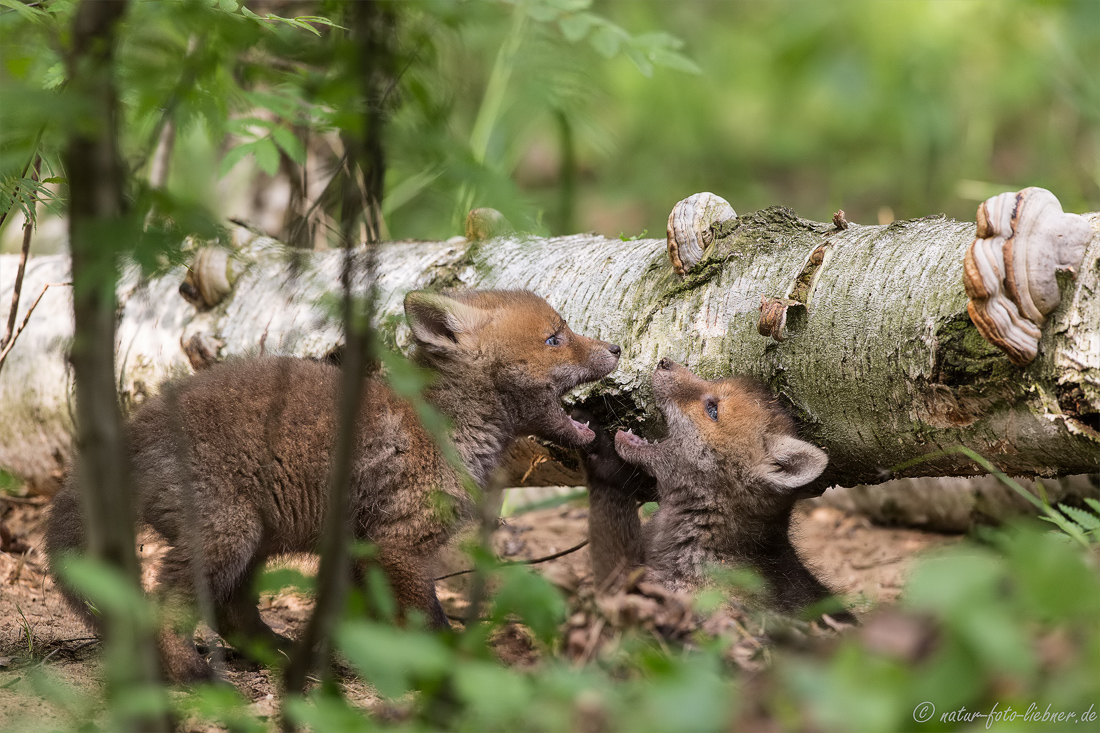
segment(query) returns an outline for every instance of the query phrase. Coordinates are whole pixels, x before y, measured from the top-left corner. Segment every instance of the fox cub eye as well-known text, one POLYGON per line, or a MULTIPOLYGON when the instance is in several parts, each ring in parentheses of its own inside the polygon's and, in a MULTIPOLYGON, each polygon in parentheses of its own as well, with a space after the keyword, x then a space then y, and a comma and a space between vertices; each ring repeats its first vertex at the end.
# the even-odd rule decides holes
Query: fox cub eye
POLYGON ((707 398, 704 402, 705 408, 708 415, 712 420, 717 421, 718 417, 718 408, 717 401, 712 398, 707 398))
POLYGON ((545 344, 551 346, 557 346, 561 345, 562 341, 561 337, 557 334, 555 334, 546 339, 545 344))

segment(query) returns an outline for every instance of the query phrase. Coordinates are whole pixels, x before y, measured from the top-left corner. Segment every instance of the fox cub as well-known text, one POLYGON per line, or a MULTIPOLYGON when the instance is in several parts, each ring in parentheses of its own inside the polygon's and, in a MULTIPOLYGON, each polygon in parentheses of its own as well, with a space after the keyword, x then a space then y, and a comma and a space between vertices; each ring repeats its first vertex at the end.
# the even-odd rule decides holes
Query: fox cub
POLYGON ((648 577, 674 590, 687 590, 702 583, 705 565, 716 563, 744 564, 756 569, 768 584, 777 608, 794 613, 829 596, 831 592, 805 567, 788 538, 790 519, 799 488, 819 477, 827 463, 826 453, 798 438, 792 420, 763 388, 745 379, 705 380, 664 357, 653 374, 653 390, 667 424, 667 437, 653 443, 629 432, 618 431, 613 440, 604 432, 592 443, 585 460, 590 492, 590 537, 596 587, 609 587, 624 572, 640 564, 648 567, 648 577), (638 517, 637 500, 651 500, 656 493, 661 508, 643 529, 638 517))
MULTIPOLYGON (((333 443, 340 372, 335 366, 297 358, 271 357, 226 362, 181 381, 137 409, 125 428, 139 515, 171 545, 159 568, 158 591, 166 601, 193 603, 198 566, 212 598, 220 633, 286 643, 261 621, 251 583, 257 569, 270 555, 315 550, 323 524, 333 443)), ((620 347, 574 333, 543 299, 527 291, 457 291, 445 293, 409 292, 403 305, 415 344, 413 361, 434 371, 436 377, 423 396, 451 422, 451 443, 474 479, 484 487, 514 437, 532 434, 569 446, 583 446, 595 438, 592 430, 566 415, 559 400, 567 390, 604 377, 617 366, 620 347)), ((371 377, 365 387, 351 476, 351 519, 355 536, 378 546, 377 562, 386 574, 401 610, 418 609, 437 627, 448 626, 430 574, 436 553, 473 509, 461 479, 419 421, 412 406, 393 394, 383 380, 371 377)), ((60 563, 65 552, 81 549, 85 543, 79 495, 79 475, 73 475, 55 499, 46 537, 49 556, 60 563)), ((160 630, 158 638, 167 673, 176 681, 210 676, 211 672, 192 643, 193 622, 160 630)), ((76 609, 85 606, 71 590, 62 589, 76 609)))

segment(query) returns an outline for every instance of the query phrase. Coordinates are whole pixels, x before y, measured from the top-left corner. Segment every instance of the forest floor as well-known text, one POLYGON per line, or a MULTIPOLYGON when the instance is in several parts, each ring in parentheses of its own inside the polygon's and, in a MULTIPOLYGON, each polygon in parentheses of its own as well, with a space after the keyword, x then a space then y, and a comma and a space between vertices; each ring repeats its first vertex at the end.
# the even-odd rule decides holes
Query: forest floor
MULTIPOLYGON (((44 701, 35 670, 44 669, 77 692, 94 693, 102 683, 100 644, 63 602, 48 573, 41 545, 48 505, 43 499, 11 505, 0 500, 0 511, 10 531, 31 549, 17 555, 0 552, 0 730, 19 730, 26 726, 69 727, 80 724, 63 703, 44 701)), ((867 519, 827 507, 800 505, 793 538, 801 553, 832 588, 849 597, 856 597, 864 607, 893 603, 900 595, 912 563, 921 554, 957 541, 958 537, 872 525, 867 519)), ((587 535, 587 507, 577 502, 551 508, 538 509, 507 518, 492 540, 501 559, 524 560, 553 554, 582 542, 587 535)), ((271 719, 277 713, 278 678, 268 670, 231 654, 209 631, 203 640, 226 656, 223 674, 250 702, 253 714, 271 719)), ((569 595, 575 606, 580 597, 593 595, 587 547, 555 560, 532 566, 569 595)), ((312 600, 299 593, 287 591, 261 598, 261 614, 275 631, 293 637, 299 634, 312 608, 312 600)), ((495 640, 495 650, 505 663, 523 666, 537 661, 538 653, 520 628, 506 628, 495 640)), ((439 596, 449 615, 465 615, 464 576, 438 583, 439 596)), ((372 690, 348 671, 341 683, 350 702, 372 708, 384 704, 372 690)), ((148 532, 140 538, 145 581, 151 583, 157 559, 164 549, 156 536, 148 532)), ((587 661, 604 625, 600 621, 590 644, 587 630, 576 630, 587 661)), ((456 549, 445 556, 441 572, 462 568, 467 561, 456 549)), ((315 560, 305 556, 287 561, 309 572, 315 560)), ((569 655, 573 639, 568 637, 562 651, 569 655)), ((573 612, 570 626, 583 626, 573 612)), ((217 730, 197 726, 194 730, 217 730)))

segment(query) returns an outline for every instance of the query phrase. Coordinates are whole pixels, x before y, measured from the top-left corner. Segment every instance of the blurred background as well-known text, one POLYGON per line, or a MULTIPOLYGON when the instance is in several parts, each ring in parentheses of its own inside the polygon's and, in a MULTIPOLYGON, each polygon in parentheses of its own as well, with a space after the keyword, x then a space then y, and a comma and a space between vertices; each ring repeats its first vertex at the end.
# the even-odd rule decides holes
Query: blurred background
MULTIPOLYGON (((408 2, 395 3, 394 79, 386 98, 384 233, 390 238, 442 239, 462 232, 465 213, 477 205, 497 208, 521 229, 547 235, 593 231, 609 236, 662 236, 673 203, 696 191, 713 190, 742 212, 781 204, 808 218, 827 221, 841 207, 855 223, 880 223, 938 213, 971 220, 978 203, 994 193, 1034 185, 1053 190, 1067 211, 1100 210, 1100 4, 1092 0, 781 1, 653 0, 506 2, 408 2)), ((264 137, 246 125, 210 126, 210 96, 223 93, 200 72, 197 86, 177 100, 179 121, 166 184, 174 194, 194 198, 220 218, 238 217, 286 240, 288 223, 322 193, 341 148, 314 111, 278 108, 279 87, 291 83, 274 68, 267 78, 246 66, 233 82, 253 97, 227 93, 215 102, 237 116, 281 122, 304 144, 304 164, 297 171, 290 148, 247 147, 264 137)), ((121 60, 142 69, 141 44, 194 55, 194 35, 170 13, 146 12, 141 39, 127 34, 121 60)), ((133 119, 122 131, 132 159, 142 157, 152 123, 142 119, 164 99, 132 77, 123 86, 133 119)), ((248 2, 256 13, 339 15, 333 2, 248 2)), ((43 253, 64 248, 64 223, 43 217, 31 251, 43 253)), ((13 216, 3 231, 3 252, 18 251, 22 221, 13 216)), ((287 35, 286 44, 308 44, 308 34, 287 35)))

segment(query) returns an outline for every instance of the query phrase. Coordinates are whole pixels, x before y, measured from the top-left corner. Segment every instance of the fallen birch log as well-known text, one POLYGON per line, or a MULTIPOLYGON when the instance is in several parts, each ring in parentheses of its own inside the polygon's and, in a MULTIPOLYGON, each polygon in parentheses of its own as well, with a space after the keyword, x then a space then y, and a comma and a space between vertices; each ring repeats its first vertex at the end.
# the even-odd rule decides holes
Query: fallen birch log
MULTIPOLYGON (((830 454, 827 482, 850 486, 883 481, 890 476, 966 476, 983 472, 962 454, 928 456, 953 446, 967 446, 1012 475, 1053 476, 1100 472, 1100 214, 1085 214, 1087 238, 1075 277, 1057 276, 1062 300, 1039 331, 1036 359, 1019 367, 972 324, 963 282, 964 260, 975 238, 975 224, 931 217, 879 226, 814 223, 778 206, 714 224, 713 242, 696 262, 679 261, 682 278, 671 265, 666 240, 618 241, 591 235, 546 239, 511 235, 483 241, 390 242, 378 252, 378 328, 390 345, 407 348, 409 335, 401 313, 402 296, 411 288, 528 288, 547 298, 578 331, 623 345, 622 365, 608 379, 568 396, 611 424, 658 436, 660 419, 649 393, 649 377, 659 356, 669 356, 710 379, 734 373, 754 375, 770 386, 803 422, 805 434, 830 454)), ((237 227, 227 259, 209 255, 183 288, 195 299, 221 300, 207 309, 182 298, 183 267, 145 281, 130 267, 119 289, 118 388, 125 407, 137 405, 169 377, 186 375, 208 360, 266 352, 329 359, 340 352, 341 328, 326 315, 322 300, 339 287, 340 253, 291 250, 272 240, 237 227)), ((64 355, 73 331, 69 288, 49 288, 0 371, 0 465, 49 493, 69 455, 72 428, 71 379, 64 355)), ((577 484, 581 478, 575 458, 567 452, 528 441, 518 444, 511 460, 516 485, 577 484)), ((23 310, 45 283, 68 280, 67 257, 31 257, 21 299, 23 310)), ((0 256, 0 303, 10 302, 16 258, 0 256)))

